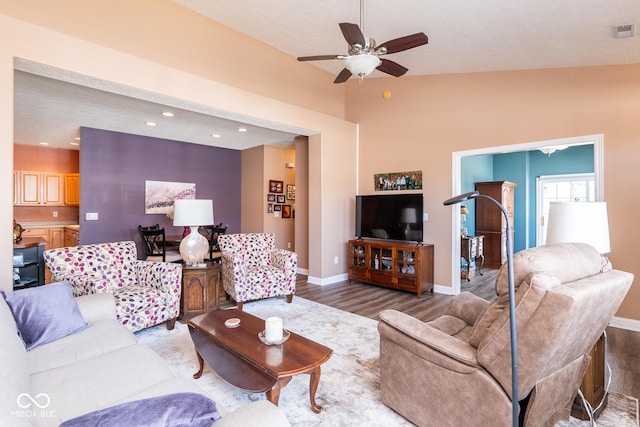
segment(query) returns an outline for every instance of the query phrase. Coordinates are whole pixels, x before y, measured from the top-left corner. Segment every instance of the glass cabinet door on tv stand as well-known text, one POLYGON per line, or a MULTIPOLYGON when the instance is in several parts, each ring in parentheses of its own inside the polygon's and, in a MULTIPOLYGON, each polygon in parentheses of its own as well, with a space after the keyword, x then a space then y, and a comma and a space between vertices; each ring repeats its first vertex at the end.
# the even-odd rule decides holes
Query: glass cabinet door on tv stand
POLYGON ((421 297, 422 292, 433 291, 433 280, 434 246, 430 244, 421 244, 413 242, 395 242, 371 240, 350 240, 349 245, 349 281, 357 281, 416 293, 417 297, 421 297))

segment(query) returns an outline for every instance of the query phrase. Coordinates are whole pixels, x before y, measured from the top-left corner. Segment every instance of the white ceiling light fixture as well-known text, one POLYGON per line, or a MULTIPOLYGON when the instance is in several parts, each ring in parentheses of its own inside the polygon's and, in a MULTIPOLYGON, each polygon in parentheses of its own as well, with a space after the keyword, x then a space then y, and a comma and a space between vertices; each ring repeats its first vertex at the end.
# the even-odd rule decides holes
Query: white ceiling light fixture
POLYGON ((43 142, 39 142, 39 144, 45 146, 49 145, 48 142, 41 141, 43 142))
POLYGON ((247 129, 245 128, 238 128, 238 131, 241 132, 247 132, 247 129))
POLYGON ((162 115, 166 117, 174 117, 174 113, 167 111, 163 112, 162 111, 162 115))
POLYGON ((158 125, 154 122, 146 122, 145 124, 148 126, 153 127, 158 125))
POLYGON ((352 74, 357 76, 361 79, 370 74, 374 71, 374 69, 380 65, 381 61, 379 57, 373 54, 367 53, 363 53, 361 54, 348 57, 345 61, 345 66, 352 74))
POLYGON ((219 138, 222 136, 219 134, 215 134, 215 133, 211 135, 213 138, 219 138))
POLYGON ((553 146, 540 148, 539 151, 549 156, 555 152, 559 150, 563 150, 569 147, 566 145, 561 145, 559 146, 553 146))

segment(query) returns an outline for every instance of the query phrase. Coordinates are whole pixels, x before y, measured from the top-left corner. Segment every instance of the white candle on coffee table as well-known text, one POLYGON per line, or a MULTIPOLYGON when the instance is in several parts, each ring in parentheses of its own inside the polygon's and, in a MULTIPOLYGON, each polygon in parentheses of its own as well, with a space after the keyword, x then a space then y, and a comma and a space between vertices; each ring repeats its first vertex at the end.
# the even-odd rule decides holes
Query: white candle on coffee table
POLYGON ((270 317, 265 320, 265 337, 266 341, 271 342, 280 341, 283 337, 283 323, 281 318, 277 317, 270 317))

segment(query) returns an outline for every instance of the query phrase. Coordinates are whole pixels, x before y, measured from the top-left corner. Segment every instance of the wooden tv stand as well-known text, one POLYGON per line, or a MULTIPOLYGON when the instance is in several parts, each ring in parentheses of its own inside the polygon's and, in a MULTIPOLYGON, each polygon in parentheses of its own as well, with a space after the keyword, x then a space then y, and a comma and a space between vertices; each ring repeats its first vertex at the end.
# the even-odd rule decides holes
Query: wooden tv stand
POLYGON ((349 240, 348 245, 349 266, 348 275, 349 282, 358 281, 410 292, 415 292, 417 297, 421 298, 423 292, 429 291, 433 292, 434 274, 434 246, 430 244, 421 244, 406 242, 395 242, 368 240, 349 240))

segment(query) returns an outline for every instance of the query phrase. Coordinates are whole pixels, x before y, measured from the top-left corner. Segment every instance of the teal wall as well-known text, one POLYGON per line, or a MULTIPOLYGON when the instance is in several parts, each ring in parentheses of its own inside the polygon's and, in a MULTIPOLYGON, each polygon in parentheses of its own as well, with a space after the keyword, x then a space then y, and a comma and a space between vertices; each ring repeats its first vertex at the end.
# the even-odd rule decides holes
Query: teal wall
MULTIPOLYGON (((472 156, 461 158, 461 194, 475 190, 475 182, 493 181, 493 155, 483 155, 481 156, 472 156)), ((466 226, 469 235, 475 235, 475 201, 468 201, 463 204, 469 209, 470 213, 466 217, 466 226)))
MULTIPOLYGON (((462 193, 475 190, 474 182, 507 180, 517 184, 514 196, 515 204, 514 233, 514 252, 536 246, 536 180, 539 176, 584 173, 594 173, 594 159, 593 144, 570 147, 564 150, 559 150, 549 156, 542 153, 538 150, 505 154, 470 156, 461 159, 461 187, 462 193)), ((475 201, 465 203, 471 212, 467 217, 466 225, 470 235, 475 234, 475 201)))

